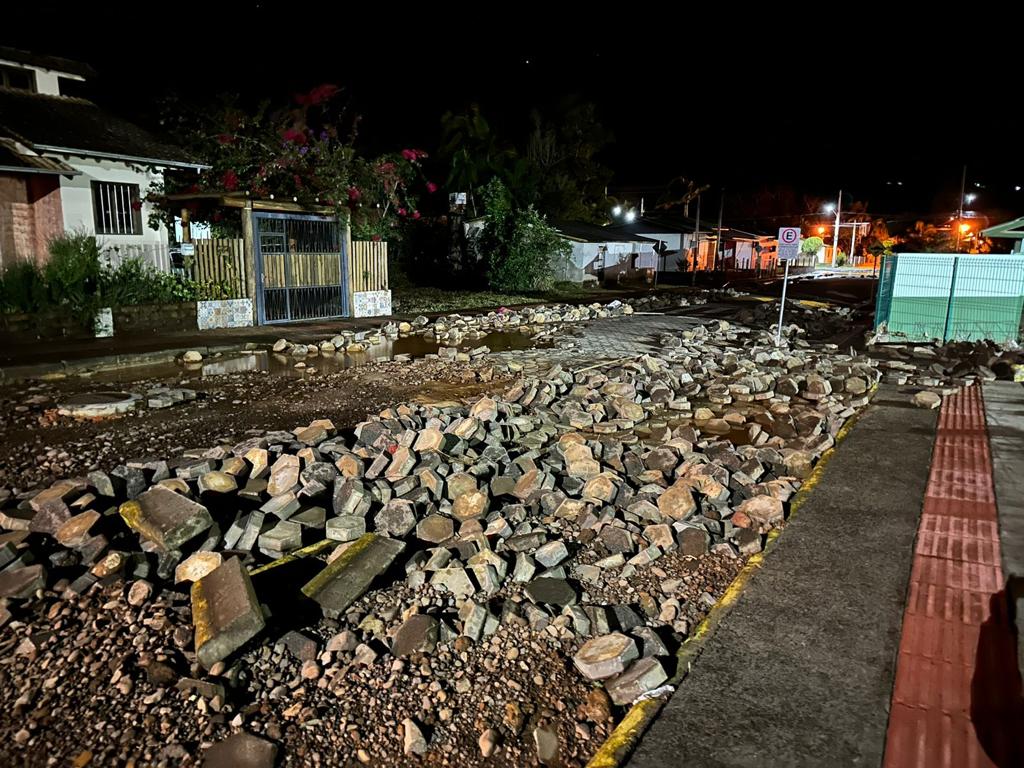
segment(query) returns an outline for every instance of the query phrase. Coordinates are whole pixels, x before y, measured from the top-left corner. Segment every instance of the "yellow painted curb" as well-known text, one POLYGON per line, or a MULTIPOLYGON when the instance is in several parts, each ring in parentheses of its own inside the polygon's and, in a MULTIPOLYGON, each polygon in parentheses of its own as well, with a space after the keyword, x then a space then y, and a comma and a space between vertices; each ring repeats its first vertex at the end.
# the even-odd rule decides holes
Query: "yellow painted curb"
MULTIPOLYGON (((677 651, 677 667, 675 675, 666 683, 676 688, 685 679, 693 662, 700 654, 714 631, 737 603, 740 595, 756 571, 763 566, 765 556, 776 544, 783 529, 774 529, 769 533, 763 550, 752 556, 708 614, 677 651)), ((587 768, 618 768, 635 747, 662 708, 668 702, 671 693, 659 697, 642 700, 633 705, 587 764, 587 768)), ((791 520, 818 484, 837 447, 848 435, 867 408, 867 406, 849 419, 837 433, 834 444, 823 454, 790 503, 790 514, 787 520, 791 520)), ((876 392, 877 384, 867 392, 870 397, 876 392)))
POLYGON ((316 555, 339 544, 339 542, 329 539, 325 539, 315 543, 294 551, 284 556, 262 566, 256 568, 249 571, 249 576, 254 576, 273 569, 302 558, 316 555))

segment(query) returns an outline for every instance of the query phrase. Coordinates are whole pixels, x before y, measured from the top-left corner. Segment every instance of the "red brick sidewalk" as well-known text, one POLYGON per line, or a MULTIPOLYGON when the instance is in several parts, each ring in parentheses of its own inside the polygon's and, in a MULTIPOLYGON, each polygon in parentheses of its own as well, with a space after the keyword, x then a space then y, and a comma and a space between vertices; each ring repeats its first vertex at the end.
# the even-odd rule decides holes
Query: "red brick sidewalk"
POLYGON ((1024 766, 1024 703, 1016 660, 1016 647, 1006 609, 990 451, 980 387, 974 386, 946 399, 942 407, 916 547, 907 606, 905 610, 884 760, 885 768, 927 767, 1024 766))

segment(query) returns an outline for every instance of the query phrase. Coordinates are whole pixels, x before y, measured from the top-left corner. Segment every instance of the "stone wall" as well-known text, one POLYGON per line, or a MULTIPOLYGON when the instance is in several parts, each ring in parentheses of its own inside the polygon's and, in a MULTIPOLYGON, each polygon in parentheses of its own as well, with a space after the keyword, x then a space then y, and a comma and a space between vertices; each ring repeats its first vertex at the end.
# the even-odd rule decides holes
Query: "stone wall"
POLYGON ((161 333, 197 330, 197 302, 182 302, 173 304, 154 304, 119 307, 114 309, 114 328, 115 336, 130 332, 161 333))
POLYGON ((209 301, 201 301, 197 303, 197 314, 196 321, 199 330, 207 330, 211 329, 248 327, 253 325, 253 311, 252 300, 247 298, 235 299, 209 301))
POLYGON ((63 338, 78 339, 91 338, 92 334, 80 325, 66 312, 52 310, 33 314, 13 313, 0 313, 0 344, 3 344, 5 339, 10 339, 12 343, 35 339, 59 339, 63 338))

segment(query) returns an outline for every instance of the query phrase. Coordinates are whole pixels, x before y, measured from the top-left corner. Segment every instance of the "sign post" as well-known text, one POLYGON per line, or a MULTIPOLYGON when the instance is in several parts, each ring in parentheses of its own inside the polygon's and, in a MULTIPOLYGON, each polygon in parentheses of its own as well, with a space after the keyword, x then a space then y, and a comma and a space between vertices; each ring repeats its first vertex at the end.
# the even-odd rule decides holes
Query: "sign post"
POLYGON ((800 245, 800 229, 795 227, 780 227, 778 237, 777 259, 785 263, 783 284, 780 305, 779 317, 777 326, 776 341, 777 346, 781 345, 782 326, 788 279, 790 261, 798 257, 800 245))

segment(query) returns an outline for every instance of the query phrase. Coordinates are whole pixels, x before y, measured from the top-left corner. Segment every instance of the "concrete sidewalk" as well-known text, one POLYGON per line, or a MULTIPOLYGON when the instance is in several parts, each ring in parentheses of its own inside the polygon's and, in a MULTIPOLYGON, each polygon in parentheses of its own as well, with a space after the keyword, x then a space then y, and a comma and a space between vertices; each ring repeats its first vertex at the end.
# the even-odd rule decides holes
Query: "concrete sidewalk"
POLYGON ((908 397, 884 386, 827 466, 820 481, 740 597, 628 763, 635 768, 674 766, 796 766, 881 765, 900 631, 936 425, 936 412, 912 408, 908 397))

